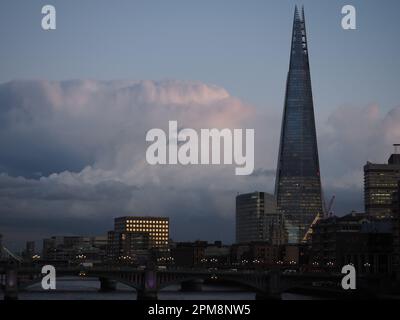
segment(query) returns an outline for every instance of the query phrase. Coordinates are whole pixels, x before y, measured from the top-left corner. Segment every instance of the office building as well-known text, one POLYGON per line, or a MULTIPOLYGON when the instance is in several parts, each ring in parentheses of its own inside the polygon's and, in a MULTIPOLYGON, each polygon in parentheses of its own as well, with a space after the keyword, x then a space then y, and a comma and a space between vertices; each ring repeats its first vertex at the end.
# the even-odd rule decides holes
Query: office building
POLYGON ((285 242, 285 231, 283 218, 281 212, 277 209, 275 197, 265 192, 254 192, 236 196, 236 243, 245 243, 255 241, 266 241, 278 245, 285 242))
POLYGON ((150 217, 127 216, 114 219, 114 230, 108 233, 107 258, 110 261, 122 263, 135 263, 139 264, 144 263, 149 260, 152 256, 163 257, 169 255, 168 249, 169 239, 169 218, 165 217, 150 217))
POLYGON ((120 217, 115 219, 115 226, 114 231, 120 233, 140 233, 138 234, 146 233, 149 237, 150 247, 164 247, 168 246, 169 236, 169 218, 165 217, 140 217, 130 216, 128 217, 120 217))
POLYGON ((319 220, 313 228, 310 264, 318 265, 321 268, 339 272, 344 265, 351 264, 355 266, 358 273, 374 273, 387 274, 391 273, 392 268, 393 240, 392 229, 393 225, 391 219, 380 219, 361 213, 353 212, 342 217, 335 216, 319 220))
POLYGON ((393 262, 394 268, 393 268, 397 275, 399 281, 400 279, 400 183, 399 181, 397 190, 393 195, 393 215, 392 213, 393 219, 393 262))
POLYGON ((149 234, 146 232, 121 232, 109 231, 108 234, 107 257, 108 260, 121 262, 134 263, 139 263, 142 261, 147 260, 150 254, 151 244, 149 234))
POLYGON ((304 9, 300 15, 296 6, 294 18, 291 48, 289 70, 287 78, 283 116, 276 179, 275 192, 278 206, 283 212, 289 243, 300 243, 303 239, 310 226, 317 214, 322 214, 321 184, 313 101, 308 52, 307 38, 304 14, 304 9))
MULTIPOLYGON (((367 214, 380 218, 387 218, 392 216, 392 200, 393 193, 397 191, 398 183, 400 180, 400 153, 399 155, 395 149, 395 153, 390 156, 387 164, 377 164, 369 162, 364 166, 364 192, 365 210, 367 214)), ((395 145, 396 149, 399 145, 395 145)))

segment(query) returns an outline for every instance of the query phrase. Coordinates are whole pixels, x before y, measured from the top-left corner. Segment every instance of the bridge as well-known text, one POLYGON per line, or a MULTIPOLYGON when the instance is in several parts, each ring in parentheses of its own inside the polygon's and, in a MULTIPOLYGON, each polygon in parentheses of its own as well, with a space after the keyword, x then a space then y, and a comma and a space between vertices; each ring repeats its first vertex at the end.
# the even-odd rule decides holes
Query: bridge
MULTIPOLYGON (((77 276, 85 278, 98 278, 100 282, 100 290, 107 291, 115 290, 118 282, 133 288, 137 291, 137 300, 157 300, 159 290, 180 283, 182 290, 195 291, 200 290, 203 282, 209 280, 234 283, 256 293, 256 299, 280 299, 282 293, 295 289, 314 289, 326 292, 333 292, 345 296, 350 293, 342 289, 340 285, 343 275, 339 274, 312 273, 308 274, 286 274, 278 270, 238 270, 183 269, 173 269, 159 270, 155 268, 140 269, 129 267, 57 267, 56 272, 57 278, 69 276, 77 276)), ((13 266, 0 268, 0 287, 4 292, 4 299, 18 299, 18 291, 23 290, 36 283, 40 283, 44 275, 41 272, 41 267, 31 267, 13 266)), ((374 284, 368 279, 364 279, 360 277, 357 281, 361 291, 364 293, 376 290, 380 285, 379 280, 374 284)))
MULTIPOLYGON (((260 272, 248 271, 244 271, 238 272, 226 270, 197 270, 193 269, 183 270, 159 270, 148 268, 144 270, 126 267, 113 267, 83 268, 56 268, 56 277, 74 276, 98 278, 101 284, 101 290, 108 291, 115 290, 116 283, 121 283, 134 288, 137 292, 137 300, 152 300, 157 299, 158 291, 171 285, 180 284, 183 290, 199 290, 204 280, 215 279, 232 282, 255 291, 261 296, 271 298, 276 298, 280 295, 279 288, 279 278, 278 273, 271 271, 260 272)), ((0 285, 4 293, 5 299, 13 299, 17 298, 18 292, 36 283, 41 283, 43 275, 40 268, 9 268, 0 270, 0 285)))

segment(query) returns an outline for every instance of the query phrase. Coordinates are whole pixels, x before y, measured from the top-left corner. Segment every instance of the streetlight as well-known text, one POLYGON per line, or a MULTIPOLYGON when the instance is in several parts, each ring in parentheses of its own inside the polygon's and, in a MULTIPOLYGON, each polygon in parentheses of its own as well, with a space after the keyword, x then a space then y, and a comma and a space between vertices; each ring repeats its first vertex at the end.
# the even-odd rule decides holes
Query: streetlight
POLYGON ((370 271, 370 269, 368 269, 372 266, 371 265, 369 262, 365 262, 367 263, 364 263, 364 267, 366 268, 366 272, 369 273, 370 271))
POLYGON ((278 265, 283 265, 283 261, 281 260, 279 260, 275 263, 278 265))

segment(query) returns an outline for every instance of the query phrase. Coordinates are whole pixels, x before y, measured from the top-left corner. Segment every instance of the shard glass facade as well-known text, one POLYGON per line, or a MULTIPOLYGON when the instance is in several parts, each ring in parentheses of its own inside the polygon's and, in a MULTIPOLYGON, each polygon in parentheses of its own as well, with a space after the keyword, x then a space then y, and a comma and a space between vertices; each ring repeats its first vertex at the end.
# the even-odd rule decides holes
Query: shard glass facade
POLYGON ((283 212, 289 243, 300 243, 317 214, 322 213, 321 184, 313 104, 306 31, 303 9, 301 15, 296 6, 293 27, 290 60, 289 70, 287 78, 278 162, 275 191, 278 205, 283 212))

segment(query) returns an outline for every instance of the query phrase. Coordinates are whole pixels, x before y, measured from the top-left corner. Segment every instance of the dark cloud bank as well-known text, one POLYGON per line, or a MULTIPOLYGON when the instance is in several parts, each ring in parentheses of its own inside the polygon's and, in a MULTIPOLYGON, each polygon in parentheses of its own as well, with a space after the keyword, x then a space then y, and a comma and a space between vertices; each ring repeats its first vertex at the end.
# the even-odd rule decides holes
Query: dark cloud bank
MULTIPOLYGON (((28 239, 38 239, 55 234, 103 234, 112 227, 113 217, 127 214, 166 215, 171 217, 173 238, 177 240, 220 239, 230 242, 234 240, 234 206, 236 193, 258 190, 272 192, 280 129, 281 108, 266 107, 259 110, 232 96, 222 88, 197 82, 167 81, 117 81, 107 82, 78 80, 62 82, 34 81, 16 81, 0 85, 0 229, 11 247, 28 239), (256 133, 256 169, 251 176, 234 176, 234 166, 150 166, 145 162, 146 132, 152 128, 167 128, 168 120, 177 120, 180 127, 201 128, 254 128, 256 133)), ((342 214, 354 209, 362 210, 362 166, 367 161, 386 161, 392 143, 400 141, 400 108, 395 108, 385 115, 381 113, 377 105, 362 107, 336 108, 327 119, 317 119, 320 158, 324 190, 326 197, 336 194, 335 212, 342 214)))

